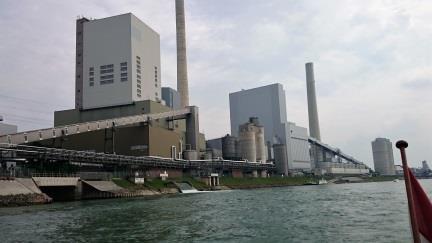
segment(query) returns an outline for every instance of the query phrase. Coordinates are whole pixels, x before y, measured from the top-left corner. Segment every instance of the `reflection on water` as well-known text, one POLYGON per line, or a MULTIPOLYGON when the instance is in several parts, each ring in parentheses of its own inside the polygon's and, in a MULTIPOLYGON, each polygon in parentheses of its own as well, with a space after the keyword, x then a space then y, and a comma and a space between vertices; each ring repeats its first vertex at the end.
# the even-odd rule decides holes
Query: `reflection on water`
MULTIPOLYGON (((0 234, 5 242, 54 242, 153 241, 176 242, 180 241, 233 242, 410 242, 410 233, 404 187, 404 183, 384 182, 354 184, 310 186, 228 191, 157 197, 151 198, 116 199, 60 203, 28 207, 0 209, 0 234)), ((422 183, 432 195, 432 180, 423 180, 422 183)))

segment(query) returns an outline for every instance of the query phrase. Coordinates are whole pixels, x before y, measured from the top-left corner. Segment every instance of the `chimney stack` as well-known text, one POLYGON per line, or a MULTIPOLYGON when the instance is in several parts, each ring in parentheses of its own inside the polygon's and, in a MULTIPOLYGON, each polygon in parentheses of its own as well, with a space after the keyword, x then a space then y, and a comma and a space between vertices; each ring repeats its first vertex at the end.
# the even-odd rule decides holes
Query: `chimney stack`
POLYGON ((187 71, 187 65, 186 46, 185 19, 184 4, 184 0, 175 0, 176 16, 176 32, 177 54, 177 90, 180 95, 180 103, 182 108, 189 106, 188 78, 187 71))
POLYGON ((309 126, 309 130, 310 136, 320 141, 321 140, 320 133, 318 114, 316 97, 315 84, 313 65, 313 63, 307 63, 305 64, 306 70, 307 92, 308 106, 309 126))

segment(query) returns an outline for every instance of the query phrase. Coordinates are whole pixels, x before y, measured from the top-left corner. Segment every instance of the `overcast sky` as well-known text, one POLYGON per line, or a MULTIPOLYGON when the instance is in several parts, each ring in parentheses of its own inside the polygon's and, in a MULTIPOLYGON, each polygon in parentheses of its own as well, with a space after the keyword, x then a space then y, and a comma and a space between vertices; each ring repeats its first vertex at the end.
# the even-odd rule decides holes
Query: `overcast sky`
MULTIPOLYGON (((377 137, 386 137, 394 141, 403 138, 409 142, 408 157, 412 165, 420 165, 421 160, 432 161, 432 148, 430 139, 432 120, 432 1, 400 0, 393 1, 363 0, 321 0, 298 1, 277 0, 186 0, 186 17, 190 98, 192 104, 200 107, 200 127, 208 139, 218 137, 230 132, 228 93, 277 82, 282 83, 286 91, 288 120, 303 126, 308 127, 304 63, 314 61, 318 106, 322 140, 361 160, 372 166, 371 141, 377 137)), ((0 115, 4 116, 6 122, 17 124, 20 131, 53 126, 53 111, 74 108, 75 21, 78 15, 95 18, 101 18, 131 12, 158 32, 161 38, 162 78, 163 86, 176 87, 175 19, 174 0, 95 1, 62 1, 0 0, 0 115)), ((400 157, 395 148, 395 161, 399 165, 400 157)))

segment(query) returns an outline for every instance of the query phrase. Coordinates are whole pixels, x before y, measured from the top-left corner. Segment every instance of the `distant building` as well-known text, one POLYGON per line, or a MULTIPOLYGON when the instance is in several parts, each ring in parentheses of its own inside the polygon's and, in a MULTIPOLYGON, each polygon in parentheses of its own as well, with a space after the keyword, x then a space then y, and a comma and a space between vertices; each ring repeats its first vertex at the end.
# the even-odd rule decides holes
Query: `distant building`
POLYGON ((145 24, 131 13, 99 19, 90 20, 83 18, 77 20, 76 35, 76 109, 88 109, 130 104, 137 101, 149 100, 161 102, 160 39, 159 34, 145 24))
POLYGON ((382 175, 395 175, 395 170, 393 153, 392 144, 390 140, 385 138, 377 138, 372 142, 372 146, 374 165, 375 171, 381 174, 382 175))
POLYGON ((430 170, 430 168, 427 162, 428 161, 422 161, 422 170, 425 172, 429 172, 430 170))
POLYGON ((182 108, 181 107, 180 100, 180 96, 178 92, 175 90, 169 87, 162 87, 162 100, 165 101, 165 105, 169 107, 174 110, 182 108))
POLYGON ((286 151, 286 156, 278 156, 278 158, 286 158, 287 161, 283 161, 279 163, 286 163, 286 165, 278 167, 287 169, 277 171, 282 174, 287 174, 289 170, 297 169, 304 170, 310 170, 310 163, 309 146, 307 140, 308 136, 307 129, 296 126, 294 123, 289 123, 287 119, 286 108, 286 103, 285 92, 281 84, 278 83, 251 89, 230 93, 229 97, 230 103, 231 136, 239 136, 239 126, 248 121, 249 117, 257 117, 265 130, 265 141, 270 150, 268 153, 268 159, 276 159, 273 152, 271 151, 274 144, 283 144, 287 146, 285 150, 279 148, 278 151, 286 151))

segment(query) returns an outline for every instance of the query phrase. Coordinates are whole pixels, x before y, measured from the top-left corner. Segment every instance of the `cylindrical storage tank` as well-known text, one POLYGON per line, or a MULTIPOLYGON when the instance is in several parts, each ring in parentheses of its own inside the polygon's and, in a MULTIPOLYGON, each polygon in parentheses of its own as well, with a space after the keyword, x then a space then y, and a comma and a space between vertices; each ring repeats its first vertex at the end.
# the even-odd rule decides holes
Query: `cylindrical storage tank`
POLYGON ((239 138, 239 143, 241 152, 241 156, 242 158, 252 162, 256 162, 256 144, 255 131, 254 127, 250 124, 244 124, 246 125, 240 127, 239 138))
POLYGON ((198 158, 198 152, 194 150, 185 150, 183 153, 183 158, 186 160, 197 160, 198 158))
POLYGON ((259 126, 259 124, 260 126, 258 117, 250 117, 249 119, 249 123, 253 123, 255 126, 259 126))
POLYGON ((286 145, 284 144, 274 144, 273 146, 274 160, 277 171, 280 174, 288 175, 288 162, 286 145))
POLYGON ((263 163, 265 163, 267 159, 266 152, 267 154, 266 148, 264 134, 264 127, 262 126, 256 126, 255 131, 256 129, 255 139, 256 137, 256 157, 257 161, 259 161, 263 163))
POLYGON ((241 159, 241 152, 240 143, 238 139, 235 141, 235 158, 237 159, 241 159))
POLYGON ((222 154, 224 159, 231 159, 236 158, 236 142, 237 138, 233 136, 231 136, 227 134, 226 136, 222 138, 222 154))

